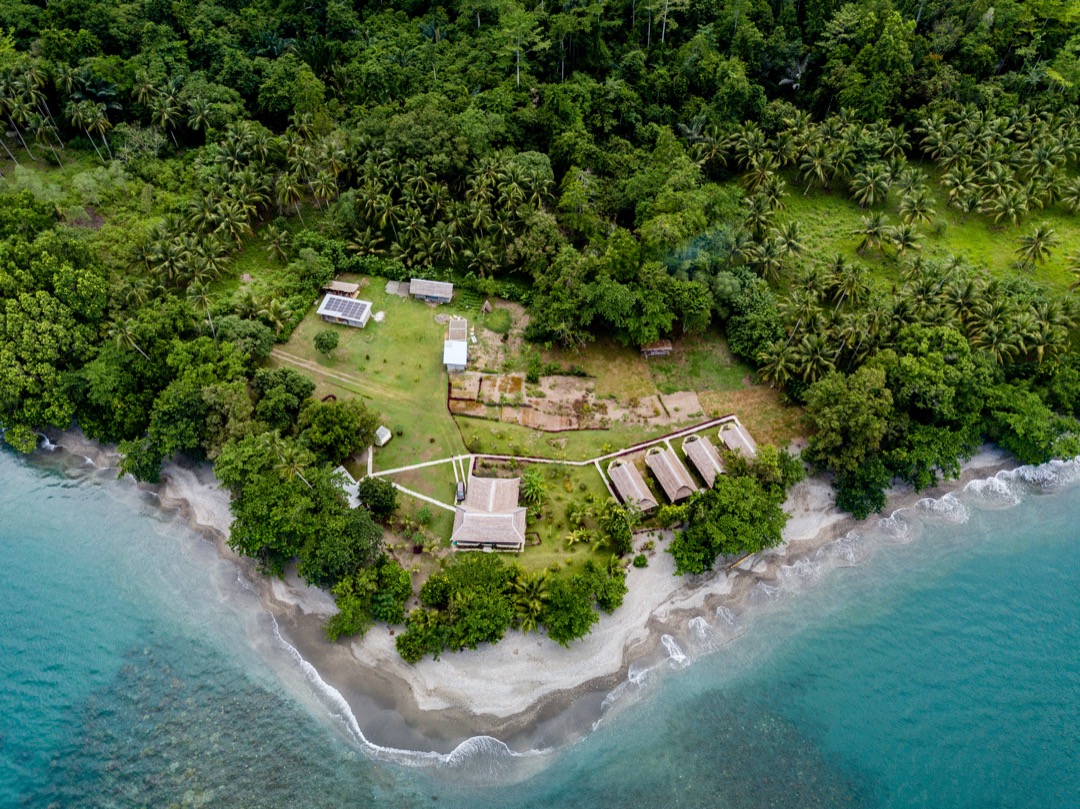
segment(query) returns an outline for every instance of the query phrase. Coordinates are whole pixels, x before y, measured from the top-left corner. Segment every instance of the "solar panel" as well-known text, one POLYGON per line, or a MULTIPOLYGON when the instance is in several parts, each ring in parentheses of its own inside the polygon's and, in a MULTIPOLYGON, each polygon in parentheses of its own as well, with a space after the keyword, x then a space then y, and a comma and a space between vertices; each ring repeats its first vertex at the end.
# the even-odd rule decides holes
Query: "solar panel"
POLYGON ((329 314, 344 319, 358 321, 363 320, 366 313, 370 306, 369 302, 328 294, 319 310, 320 314, 329 314))

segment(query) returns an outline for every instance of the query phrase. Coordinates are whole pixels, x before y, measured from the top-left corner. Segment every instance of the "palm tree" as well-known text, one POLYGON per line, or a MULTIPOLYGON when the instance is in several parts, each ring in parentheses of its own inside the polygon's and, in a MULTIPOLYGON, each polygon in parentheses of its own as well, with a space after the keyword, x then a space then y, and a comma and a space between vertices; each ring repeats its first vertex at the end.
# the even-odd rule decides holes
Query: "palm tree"
POLYGON ((1029 206, 1027 195, 1023 189, 1013 186, 1003 188, 1001 194, 995 194, 980 205, 980 210, 992 216, 994 223, 1000 223, 1002 219, 1008 219, 1014 226, 1018 221, 1028 210, 1029 206))
POLYGON ((914 224, 907 223, 892 228, 889 237, 889 241, 896 250, 898 256, 904 256, 908 250, 921 250, 919 243, 921 239, 914 224))
POLYGON ((819 333, 806 334, 795 347, 793 354, 794 363, 800 370, 800 376, 803 381, 810 383, 818 381, 835 368, 830 342, 826 335, 819 333))
POLYGON ((286 480, 291 480, 298 477, 309 489, 313 488, 311 483, 305 478, 303 473, 315 460, 313 454, 296 443, 284 440, 276 429, 273 433, 267 432, 260 434, 259 443, 264 452, 275 457, 274 469, 286 480))
POLYGON ((214 210, 218 224, 213 233, 220 234, 231 239, 239 246, 243 244, 244 238, 252 234, 252 228, 248 218, 248 211, 242 203, 235 199, 224 198, 219 201, 214 210))
POLYGON ((300 204, 303 197, 303 187, 297 175, 293 173, 283 173, 278 177, 276 185, 276 194, 279 207, 282 210, 292 205, 302 224, 305 224, 302 216, 300 204))
POLYGON ((117 321, 111 324, 108 330, 108 336, 115 342, 118 347, 127 347, 135 350, 147 360, 150 359, 143 349, 137 343, 133 322, 129 320, 122 322, 117 321))
POLYGON ((513 583, 515 610, 520 621, 523 633, 535 631, 540 617, 548 600, 547 575, 546 571, 527 572, 520 569, 515 576, 513 583))
POLYGON ((865 249, 876 246, 879 250, 883 249, 884 243, 889 240, 891 230, 888 224, 888 216, 882 212, 876 212, 862 218, 860 225, 849 233, 862 239, 857 247, 857 252, 862 253, 865 249))
POLYGON ((850 188, 855 199, 862 208, 870 207, 879 202, 884 201, 888 194, 889 188, 889 170, 883 163, 872 163, 854 176, 850 182, 850 188))
POLYGON ((182 110, 177 95, 171 89, 158 93, 154 98, 151 105, 151 115, 152 121, 169 134, 175 146, 178 146, 174 128, 180 117, 182 110))
POLYGON ((188 101, 188 115, 187 124, 193 130, 205 132, 209 126, 209 118, 211 111, 210 103, 204 98, 200 96, 196 96, 188 101))
POLYGON ((72 125, 84 132, 90 141, 103 165, 107 164, 90 132, 90 124, 93 118, 92 110, 94 106, 92 102, 86 101, 81 101, 77 103, 69 102, 66 109, 67 116, 72 125))
POLYGON ((195 307, 204 307, 214 340, 216 338, 216 330, 212 319, 210 307, 213 299, 206 286, 199 284, 194 284, 187 289, 187 297, 190 303, 195 307))
POLYGON ((810 186, 816 182, 820 187, 825 187, 832 169, 829 152, 823 142, 817 141, 805 153, 799 163, 800 178, 808 183, 803 195, 808 194, 810 186))
POLYGON ((540 467, 534 465, 529 467, 521 477, 521 495, 525 502, 531 506, 536 507, 543 503, 546 497, 546 484, 540 467))
POLYGON ((906 224, 912 224, 920 222, 929 223, 936 212, 933 206, 933 202, 929 192, 925 187, 918 187, 904 194, 899 205, 899 210, 901 217, 906 224))
POLYGON ((801 228, 798 221, 792 220, 773 230, 773 236, 782 255, 790 257, 800 255, 803 251, 801 228))
POLYGON ((758 353, 757 358, 759 365, 758 374, 762 381, 769 383, 771 387, 783 388, 789 380, 796 376, 797 368, 795 348, 778 340, 770 343, 758 353))
POLYGON ((284 330, 286 324, 293 314, 291 310, 282 302, 276 298, 272 298, 267 302, 265 306, 258 311, 257 315, 265 321, 274 329, 276 335, 280 335, 284 330))
POLYGON ((1044 222, 1034 228, 1031 232, 1020 239, 1020 244, 1016 251, 1022 269, 1031 269, 1036 263, 1041 264, 1045 262, 1058 242, 1054 229, 1048 223, 1044 222))
POLYGON ((286 228, 273 225, 270 225, 262 237, 267 243, 267 251, 271 257, 276 259, 282 263, 288 262, 288 253, 290 241, 290 236, 289 232, 286 228))

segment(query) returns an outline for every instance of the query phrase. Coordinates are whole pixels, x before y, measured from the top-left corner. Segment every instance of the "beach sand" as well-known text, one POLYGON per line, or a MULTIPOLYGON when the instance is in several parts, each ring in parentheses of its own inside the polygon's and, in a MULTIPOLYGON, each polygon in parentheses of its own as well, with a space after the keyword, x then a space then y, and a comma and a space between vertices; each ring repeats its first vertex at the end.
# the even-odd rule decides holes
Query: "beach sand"
MULTIPOLYGON (((600 714, 603 697, 626 680, 632 667, 672 653, 663 636, 684 632, 688 621, 698 615, 715 616, 718 607, 744 608, 756 586, 776 581, 780 572, 858 527, 859 523, 835 509, 831 485, 823 476, 808 479, 794 487, 784 508, 790 516, 781 546, 744 559, 730 569, 718 561, 717 570, 704 576, 674 577, 672 556, 660 550, 645 569, 629 568, 626 602, 613 615, 603 615, 588 636, 565 649, 542 635, 511 632, 501 643, 406 665, 395 651, 393 629, 377 624, 362 638, 328 643, 321 626, 336 608, 327 592, 306 585, 290 572, 283 580, 261 576, 251 560, 238 557, 226 544, 231 517, 228 492, 218 485, 208 465, 188 466, 170 462, 164 465, 161 485, 153 487, 164 509, 176 510, 183 519, 216 543, 220 554, 234 561, 275 619, 282 638, 318 671, 320 679, 347 700, 365 737, 373 744, 397 748, 449 752, 469 737, 491 735, 520 750, 549 747, 586 733, 600 714)), ((965 466, 961 478, 916 494, 909 486, 894 488, 885 514, 927 498, 938 498, 975 480, 1018 465, 1003 452, 985 448, 965 466)), ((117 455, 74 430, 48 436, 51 442, 100 466, 114 465, 117 455)))

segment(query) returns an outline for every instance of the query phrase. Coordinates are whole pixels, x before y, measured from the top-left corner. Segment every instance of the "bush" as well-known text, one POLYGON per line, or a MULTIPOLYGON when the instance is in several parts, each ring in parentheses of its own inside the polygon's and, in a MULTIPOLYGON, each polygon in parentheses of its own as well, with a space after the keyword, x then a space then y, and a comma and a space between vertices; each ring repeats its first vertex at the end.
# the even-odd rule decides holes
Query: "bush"
POLYGON ((398 508, 397 490, 388 479, 376 477, 366 477, 358 482, 358 498, 363 506, 371 513, 372 517, 380 522, 385 522, 394 512, 398 508))
POLYGON ((648 566, 648 561, 647 557, 643 554, 639 554, 634 557, 633 562, 633 566, 636 568, 644 568, 648 566))
POLYGON ((328 357, 332 354, 333 350, 336 349, 339 343, 339 335, 337 331, 327 329, 317 333, 314 338, 314 346, 316 350, 328 357))

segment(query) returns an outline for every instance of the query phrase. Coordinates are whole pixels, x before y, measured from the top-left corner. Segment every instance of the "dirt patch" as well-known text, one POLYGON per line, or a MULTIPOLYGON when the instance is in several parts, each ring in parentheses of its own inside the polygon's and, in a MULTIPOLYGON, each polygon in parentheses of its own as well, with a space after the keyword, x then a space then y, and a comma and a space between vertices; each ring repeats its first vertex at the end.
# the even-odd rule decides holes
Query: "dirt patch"
POLYGON ((524 308, 518 304, 506 301, 499 301, 493 308, 508 311, 511 317, 511 329, 505 336, 483 328, 483 315, 473 325, 476 342, 470 344, 470 361, 476 368, 494 372, 505 369, 510 359, 519 356, 524 346, 524 332, 529 320, 524 308))
POLYGON ((449 409, 452 414, 470 416, 480 418, 488 418, 488 408, 481 402, 458 399, 454 398, 449 401, 449 409))
POLYGON ((659 396, 661 402, 670 417, 681 420, 694 417, 702 413, 702 407, 697 394, 691 391, 659 396))
POLYGON ((480 391, 483 379, 481 374, 473 372, 464 372, 459 374, 453 374, 450 378, 450 399, 457 400, 477 401, 480 396, 480 391))

